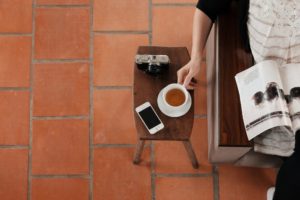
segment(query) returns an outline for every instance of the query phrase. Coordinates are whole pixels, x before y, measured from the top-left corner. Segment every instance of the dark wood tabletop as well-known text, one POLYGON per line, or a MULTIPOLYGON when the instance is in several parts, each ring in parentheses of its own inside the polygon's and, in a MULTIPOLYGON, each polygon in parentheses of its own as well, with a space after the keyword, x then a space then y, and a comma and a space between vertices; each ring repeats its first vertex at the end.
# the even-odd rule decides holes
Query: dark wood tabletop
POLYGON ((177 83, 177 70, 186 64, 190 59, 189 53, 185 47, 157 47, 143 46, 138 48, 137 54, 167 55, 168 55, 170 59, 170 63, 169 68, 166 72, 160 75, 156 76, 152 76, 145 73, 137 68, 136 63, 134 66, 134 78, 133 89, 134 109, 147 101, 149 101, 165 126, 162 130, 153 135, 150 134, 135 111, 134 112, 135 123, 138 136, 138 139, 145 140, 176 140, 181 141, 189 139, 192 131, 194 115, 194 93, 191 89, 189 92, 192 98, 192 104, 190 110, 184 115, 180 117, 173 118, 167 116, 160 111, 157 104, 157 97, 161 89, 169 84, 173 83, 177 83))

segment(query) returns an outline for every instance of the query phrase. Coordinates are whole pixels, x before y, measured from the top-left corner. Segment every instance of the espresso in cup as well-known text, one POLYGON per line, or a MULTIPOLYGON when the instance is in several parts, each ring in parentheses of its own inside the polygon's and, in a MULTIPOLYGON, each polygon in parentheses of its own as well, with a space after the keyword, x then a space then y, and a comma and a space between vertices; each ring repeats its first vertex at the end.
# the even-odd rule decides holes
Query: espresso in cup
POLYGON ((173 89, 169 89, 171 90, 167 91, 166 96, 166 102, 170 105, 176 107, 181 105, 185 102, 185 98, 186 98, 184 93, 181 89, 175 88, 173 89))

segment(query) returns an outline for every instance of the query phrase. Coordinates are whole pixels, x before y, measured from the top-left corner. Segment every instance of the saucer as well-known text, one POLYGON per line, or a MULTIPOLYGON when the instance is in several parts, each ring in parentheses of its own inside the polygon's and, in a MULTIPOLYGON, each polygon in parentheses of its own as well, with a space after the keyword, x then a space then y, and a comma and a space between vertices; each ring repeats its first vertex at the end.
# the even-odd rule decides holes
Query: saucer
POLYGON ((181 110, 180 111, 176 111, 170 110, 164 106, 164 103, 162 97, 163 91, 162 89, 159 93, 159 94, 157 98, 157 103, 159 108, 161 112, 170 117, 178 117, 182 116, 188 112, 192 104, 192 102, 191 97, 189 92, 188 94, 188 98, 186 106, 181 110))

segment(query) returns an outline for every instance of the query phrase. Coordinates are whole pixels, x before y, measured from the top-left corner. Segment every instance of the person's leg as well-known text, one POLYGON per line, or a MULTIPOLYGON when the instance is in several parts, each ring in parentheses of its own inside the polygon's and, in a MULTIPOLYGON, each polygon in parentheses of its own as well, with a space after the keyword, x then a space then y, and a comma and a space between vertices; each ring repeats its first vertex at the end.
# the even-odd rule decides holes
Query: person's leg
POLYGON ((282 165, 278 172, 276 182, 274 195, 273 200, 296 200, 300 199, 300 131, 297 131, 296 135, 295 150, 291 157, 288 158, 282 165))

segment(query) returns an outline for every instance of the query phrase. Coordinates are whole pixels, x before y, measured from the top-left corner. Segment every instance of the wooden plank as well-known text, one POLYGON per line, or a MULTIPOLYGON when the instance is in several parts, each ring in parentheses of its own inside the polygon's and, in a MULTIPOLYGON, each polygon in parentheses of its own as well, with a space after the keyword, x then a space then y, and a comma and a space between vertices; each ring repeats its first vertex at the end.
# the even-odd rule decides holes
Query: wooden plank
POLYGON ((219 37, 219 50, 220 84, 220 110, 221 114, 220 129, 221 130, 220 137, 220 146, 251 146, 247 139, 242 117, 239 96, 234 77, 237 73, 253 65, 251 54, 247 53, 242 47, 240 36, 238 21, 238 8, 236 3, 234 0, 228 12, 224 15, 220 16, 218 23, 219 37))

